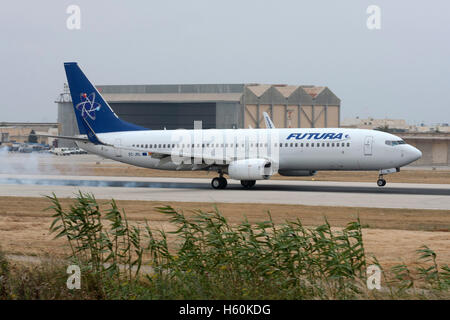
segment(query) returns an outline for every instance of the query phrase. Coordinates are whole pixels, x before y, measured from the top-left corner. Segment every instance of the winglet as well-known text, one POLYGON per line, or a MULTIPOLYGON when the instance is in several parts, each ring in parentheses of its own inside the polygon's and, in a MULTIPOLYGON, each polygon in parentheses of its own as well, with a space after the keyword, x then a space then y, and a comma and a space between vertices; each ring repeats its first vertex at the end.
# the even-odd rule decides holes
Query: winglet
POLYGON ((263 112, 264 119, 266 127, 266 128, 270 129, 274 129, 275 127, 272 121, 269 116, 266 112, 263 112))

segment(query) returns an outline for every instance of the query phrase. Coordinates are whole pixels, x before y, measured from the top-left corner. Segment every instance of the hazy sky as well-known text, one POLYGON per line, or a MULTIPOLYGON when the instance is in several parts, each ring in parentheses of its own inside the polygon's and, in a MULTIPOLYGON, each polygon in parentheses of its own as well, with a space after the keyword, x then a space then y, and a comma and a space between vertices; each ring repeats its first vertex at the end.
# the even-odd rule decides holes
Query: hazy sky
POLYGON ((2 3, 0 11, 1 66, 0 79, 0 121, 56 121, 57 111, 55 101, 65 82, 63 61, 78 61, 90 80, 97 84, 257 83, 311 84, 328 86, 342 100, 341 119, 358 116, 402 118, 414 124, 423 121, 427 123, 450 122, 450 1, 357 0, 335 1, 283 1, 204 0, 200 1, 24 1, 16 0, 2 3), (70 30, 66 27, 67 7, 73 3, 81 8, 81 30, 70 30), (369 15, 365 12, 369 5, 378 5, 381 10, 381 30, 369 30, 365 24, 369 15))

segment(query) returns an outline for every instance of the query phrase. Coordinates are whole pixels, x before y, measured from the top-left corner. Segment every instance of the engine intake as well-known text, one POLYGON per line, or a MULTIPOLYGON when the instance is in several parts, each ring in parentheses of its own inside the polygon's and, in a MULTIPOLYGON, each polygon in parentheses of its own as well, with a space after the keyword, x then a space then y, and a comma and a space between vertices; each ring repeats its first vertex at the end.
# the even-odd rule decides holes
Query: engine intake
POLYGON ((228 167, 228 174, 231 179, 240 180, 265 180, 270 178, 274 174, 272 164, 269 160, 263 159, 243 159, 241 160, 236 160, 231 162, 228 167))

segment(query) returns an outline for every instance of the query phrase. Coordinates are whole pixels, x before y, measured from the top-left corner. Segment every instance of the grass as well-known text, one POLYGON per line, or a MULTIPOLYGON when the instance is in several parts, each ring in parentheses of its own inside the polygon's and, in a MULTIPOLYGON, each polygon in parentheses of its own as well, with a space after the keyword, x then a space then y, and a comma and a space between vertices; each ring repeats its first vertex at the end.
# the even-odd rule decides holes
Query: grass
POLYGON ((299 219, 281 224, 275 224, 269 212, 266 221, 255 223, 244 220, 237 224, 230 224, 217 208, 211 212, 197 210, 189 217, 170 206, 161 206, 156 209, 167 216, 176 229, 172 233, 176 238, 176 246, 169 246, 167 239, 168 235, 164 230, 153 228, 151 221, 141 225, 129 223, 125 211, 119 209, 115 201, 111 199, 108 210, 102 210, 92 194, 79 193, 77 200, 66 209, 55 195, 47 197, 52 203, 53 219, 50 230, 56 237, 66 239, 71 249, 68 263, 54 262, 43 264, 33 269, 11 265, 4 256, 0 256, 0 297, 4 299, 255 299, 360 299, 449 298, 450 270, 447 265, 438 266, 435 251, 425 246, 418 250, 418 264, 413 269, 403 263, 383 272, 383 291, 368 290, 366 286, 367 269, 370 264, 379 264, 375 257, 366 257, 362 234, 362 227, 359 219, 349 223, 341 230, 333 231, 327 220, 320 226, 313 228, 305 228, 299 219), (68 264, 78 264, 82 272, 81 290, 70 290, 66 288, 66 268, 68 264))

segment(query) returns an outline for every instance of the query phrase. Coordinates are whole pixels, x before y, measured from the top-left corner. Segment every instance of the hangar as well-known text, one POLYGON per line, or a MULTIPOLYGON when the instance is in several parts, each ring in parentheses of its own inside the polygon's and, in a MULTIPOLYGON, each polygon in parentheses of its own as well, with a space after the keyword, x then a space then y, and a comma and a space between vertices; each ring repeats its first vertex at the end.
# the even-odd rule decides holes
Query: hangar
MULTIPOLYGON (((126 121, 155 130, 184 128, 192 130, 195 120, 201 120, 204 128, 246 128, 250 126, 254 128, 264 128, 263 112, 267 112, 271 117, 276 127, 340 127, 340 99, 328 88, 324 86, 273 84, 174 84, 172 85, 98 85, 97 89, 102 95, 117 115, 126 121)), ((64 91, 58 97, 56 101, 58 108, 58 121, 61 125, 61 135, 69 135, 79 134, 68 88, 65 84, 64 91)), ((61 145, 69 146, 72 142, 60 141, 61 145)))

